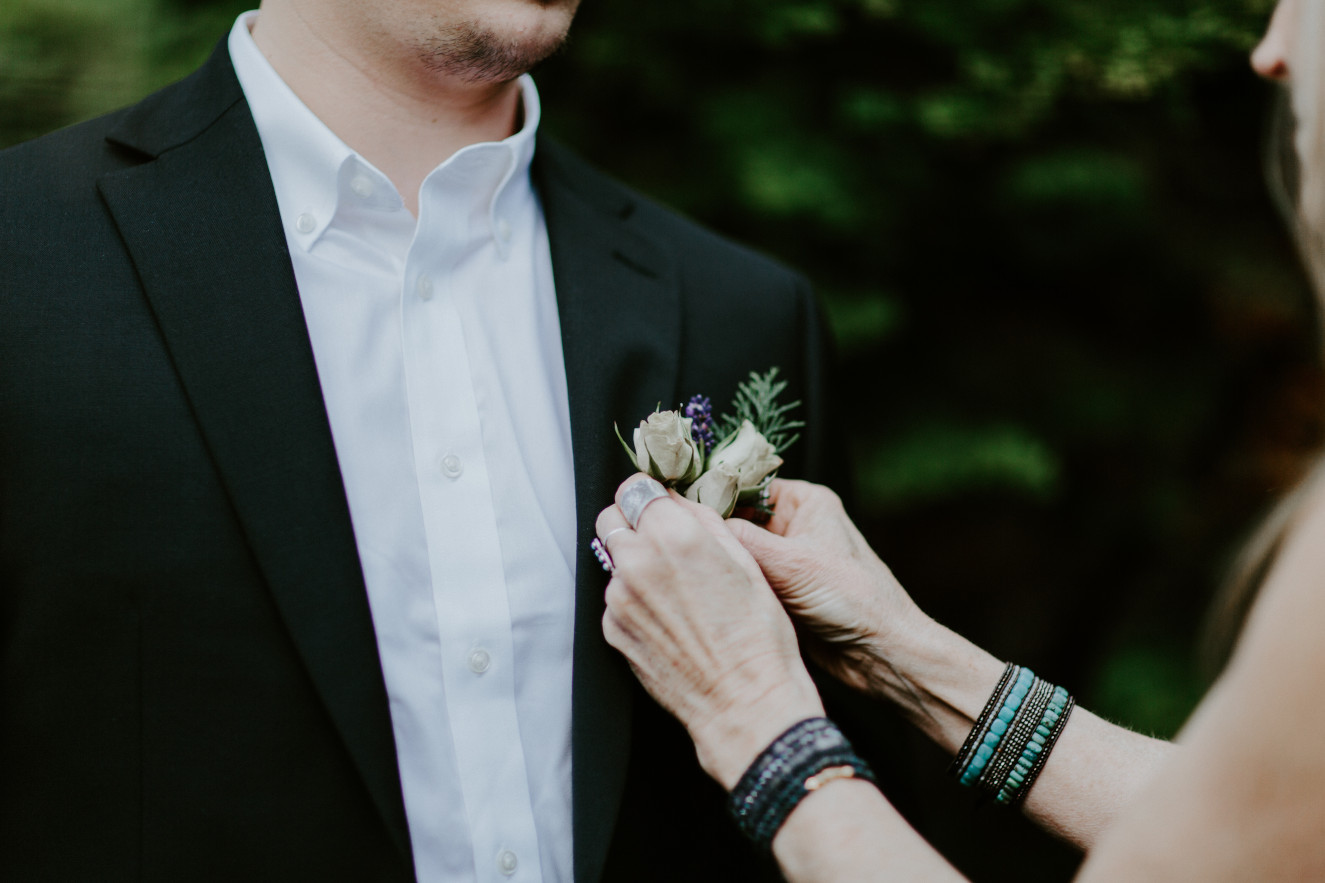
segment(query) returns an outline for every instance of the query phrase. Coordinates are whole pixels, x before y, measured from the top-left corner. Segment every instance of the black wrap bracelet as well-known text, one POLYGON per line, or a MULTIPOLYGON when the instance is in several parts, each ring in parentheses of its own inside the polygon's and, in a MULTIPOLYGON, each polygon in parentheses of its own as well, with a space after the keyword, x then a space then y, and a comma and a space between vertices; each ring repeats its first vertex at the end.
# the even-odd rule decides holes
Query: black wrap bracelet
POLYGON ((838 728, 826 718, 811 718, 794 725, 771 743, 747 769, 729 796, 729 809, 741 831, 763 850, 771 850, 773 839, 790 813, 808 793, 837 778, 861 778, 875 784, 874 775, 838 728))

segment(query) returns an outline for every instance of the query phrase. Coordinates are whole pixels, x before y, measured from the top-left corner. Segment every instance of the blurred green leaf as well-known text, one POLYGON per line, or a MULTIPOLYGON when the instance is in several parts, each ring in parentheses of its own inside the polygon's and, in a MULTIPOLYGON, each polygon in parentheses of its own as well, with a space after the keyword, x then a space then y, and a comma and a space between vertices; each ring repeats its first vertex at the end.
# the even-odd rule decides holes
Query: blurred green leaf
POLYGON ((901 329, 904 322, 904 307, 897 298, 880 293, 846 294, 827 291, 822 293, 835 339, 841 352, 847 353, 880 343, 901 329))
POLYGON ((1050 447, 1028 431, 1014 426, 973 427, 955 424, 923 426, 861 453, 858 463, 859 482, 874 507, 893 509, 943 500, 966 493, 995 491, 1039 501, 1050 501, 1058 489, 1061 466, 1050 447))
POLYGON ((1204 686, 1190 653, 1171 644, 1149 641, 1131 644, 1115 650, 1105 657, 1094 684, 1083 693, 1095 713, 1135 730, 1169 740, 1177 733, 1200 699, 1204 686))
POLYGON ((1041 206, 1066 204, 1093 210, 1109 209, 1135 212, 1144 209, 1147 204, 1147 191, 1144 171, 1132 158, 1090 149, 1074 149, 1029 157, 1011 168, 1003 183, 1006 198, 1012 205, 1041 206))

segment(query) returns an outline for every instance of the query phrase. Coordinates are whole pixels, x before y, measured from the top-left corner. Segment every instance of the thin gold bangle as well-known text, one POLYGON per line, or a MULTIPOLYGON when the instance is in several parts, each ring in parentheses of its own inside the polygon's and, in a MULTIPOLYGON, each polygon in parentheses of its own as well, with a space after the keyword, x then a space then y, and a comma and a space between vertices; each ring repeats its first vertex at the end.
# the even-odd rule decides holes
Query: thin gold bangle
POLYGON ((843 765, 834 767, 829 767, 810 777, 803 783, 806 791, 816 791, 830 782, 840 779, 856 778, 855 769, 849 765, 843 765))

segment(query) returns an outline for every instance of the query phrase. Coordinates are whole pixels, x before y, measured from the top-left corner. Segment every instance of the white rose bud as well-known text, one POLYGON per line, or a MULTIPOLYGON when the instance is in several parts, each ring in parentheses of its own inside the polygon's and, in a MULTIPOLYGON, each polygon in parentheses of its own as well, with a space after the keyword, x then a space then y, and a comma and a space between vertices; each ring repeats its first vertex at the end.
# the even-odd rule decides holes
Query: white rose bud
POLYGON ((709 469, 695 481, 685 493, 685 497, 690 500, 712 508, 725 518, 729 516, 735 507, 739 493, 739 480, 737 472, 728 465, 719 465, 709 469))
POLYGON ((758 488, 765 479, 784 463, 773 447, 749 420, 744 420, 736 434, 717 446, 709 456, 710 468, 722 465, 728 466, 737 472, 740 491, 748 491, 758 488))
POLYGON ((702 464, 702 455, 691 435, 692 419, 681 417, 676 411, 660 411, 652 414, 635 430, 633 438, 637 468, 666 484, 684 484, 694 480, 699 474, 702 464))

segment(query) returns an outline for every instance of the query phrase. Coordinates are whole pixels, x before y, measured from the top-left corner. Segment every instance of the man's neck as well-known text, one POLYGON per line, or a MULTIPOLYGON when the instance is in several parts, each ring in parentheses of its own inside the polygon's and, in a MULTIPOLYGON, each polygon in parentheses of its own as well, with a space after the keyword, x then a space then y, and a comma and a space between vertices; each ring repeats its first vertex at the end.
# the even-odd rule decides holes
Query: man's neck
POLYGON ((307 21, 289 2, 264 3, 252 31, 256 45, 290 88, 338 137, 391 179, 408 209, 417 216, 419 187, 429 171, 469 144, 503 139, 517 130, 521 91, 515 81, 496 84, 461 82, 410 60, 375 57, 369 47, 357 46, 350 40, 338 40, 335 30, 318 21, 307 21))

